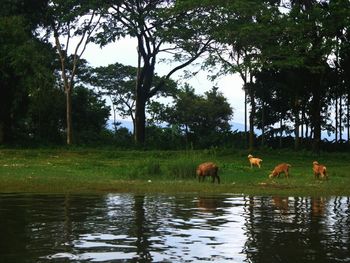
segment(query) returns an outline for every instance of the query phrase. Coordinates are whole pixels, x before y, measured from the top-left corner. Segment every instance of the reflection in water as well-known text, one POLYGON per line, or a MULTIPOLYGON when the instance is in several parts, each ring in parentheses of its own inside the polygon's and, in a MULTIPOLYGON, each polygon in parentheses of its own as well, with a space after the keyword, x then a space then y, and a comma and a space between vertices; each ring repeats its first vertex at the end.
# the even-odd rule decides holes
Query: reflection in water
POLYGON ((348 197, 317 198, 293 197, 261 197, 225 195, 209 196, 177 195, 179 196, 118 194, 87 196, 83 195, 30 195, 0 194, 0 236, 0 262, 147 262, 318 262, 350 262, 349 217, 349 209, 350 201, 348 197))

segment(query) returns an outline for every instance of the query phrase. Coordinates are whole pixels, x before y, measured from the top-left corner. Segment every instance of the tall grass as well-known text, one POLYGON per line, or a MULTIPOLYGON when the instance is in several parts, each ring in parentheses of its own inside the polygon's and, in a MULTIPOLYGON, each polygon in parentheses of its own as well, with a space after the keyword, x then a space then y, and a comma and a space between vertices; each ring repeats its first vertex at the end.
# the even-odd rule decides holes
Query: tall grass
POLYGON ((137 179, 149 177, 155 177, 161 175, 161 166, 159 161, 158 160, 150 159, 146 159, 133 164, 134 165, 129 165, 128 169, 126 172, 126 176, 130 178, 131 179, 137 179))
POLYGON ((196 168, 198 164, 198 161, 193 160, 185 158, 180 158, 174 162, 168 163, 166 169, 166 173, 167 177, 177 179, 193 179, 196 175, 196 168))
POLYGON ((191 179, 195 178, 196 174, 196 168, 201 161, 194 156, 173 156, 169 158, 158 158, 151 156, 141 161, 133 162, 130 163, 125 171, 125 175, 127 178, 134 179, 151 178, 168 180, 173 179, 191 179))

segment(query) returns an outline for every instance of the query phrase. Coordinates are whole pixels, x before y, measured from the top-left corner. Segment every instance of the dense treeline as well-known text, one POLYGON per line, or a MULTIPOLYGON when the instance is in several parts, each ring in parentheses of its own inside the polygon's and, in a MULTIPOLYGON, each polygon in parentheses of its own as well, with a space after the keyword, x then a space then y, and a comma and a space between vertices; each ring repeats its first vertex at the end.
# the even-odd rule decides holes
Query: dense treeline
POLYGON ((0 144, 113 144, 127 148, 134 145, 160 148, 207 147, 217 146, 254 148, 260 146, 308 148, 318 151, 323 147, 346 148, 350 142, 350 43, 349 39, 350 21, 350 0, 236 0, 232 1, 210 0, 155 0, 115 1, 43 0, 39 1, 23 0, 3 0, 0 15, 0 144), (239 74, 244 83, 246 114, 245 132, 232 132, 229 124, 234 112, 215 84, 212 89, 203 95, 196 94, 193 87, 179 85, 172 77, 174 73, 196 62, 200 58, 202 68, 212 73, 213 82, 220 75, 239 74), (94 68, 83 60, 85 49, 91 42, 104 46, 126 36, 136 39, 138 63, 134 68, 117 63, 104 67, 94 68), (172 55, 173 68, 161 77, 155 73, 161 62, 162 54, 172 55), (133 131, 121 128, 117 120, 117 115, 130 118, 133 123, 133 131), (326 143, 321 137, 323 131, 335 136, 335 141, 326 143), (162 97, 170 97, 172 102, 167 105, 160 103, 162 97), (112 128, 106 125, 111 113, 113 120, 112 128))

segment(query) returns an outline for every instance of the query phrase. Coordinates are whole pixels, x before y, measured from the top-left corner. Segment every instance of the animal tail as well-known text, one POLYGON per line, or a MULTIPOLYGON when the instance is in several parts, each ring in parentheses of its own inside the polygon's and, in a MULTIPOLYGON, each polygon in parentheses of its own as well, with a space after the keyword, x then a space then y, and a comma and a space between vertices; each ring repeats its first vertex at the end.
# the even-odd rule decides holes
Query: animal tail
POLYGON ((289 164, 287 164, 288 167, 293 167, 289 164))

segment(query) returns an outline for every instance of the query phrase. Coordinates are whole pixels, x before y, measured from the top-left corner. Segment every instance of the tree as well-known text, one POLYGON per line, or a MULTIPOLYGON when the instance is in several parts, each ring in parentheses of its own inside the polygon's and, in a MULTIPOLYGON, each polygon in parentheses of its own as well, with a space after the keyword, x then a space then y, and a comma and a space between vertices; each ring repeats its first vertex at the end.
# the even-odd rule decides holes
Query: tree
POLYGON ((47 36, 53 36, 55 47, 59 56, 61 76, 66 97, 66 127, 67 139, 66 141, 68 145, 72 144, 73 133, 72 126, 72 96, 74 81, 79 64, 79 60, 82 56, 88 43, 91 42, 92 37, 101 17, 93 0, 82 2, 78 0, 51 0, 48 5, 46 15, 46 23, 45 25, 48 32, 47 36))
POLYGON ((47 143, 62 144, 64 141, 64 135, 62 132, 65 126, 65 112, 64 93, 60 87, 46 86, 48 87, 42 87, 31 92, 28 108, 28 116, 26 119, 28 123, 30 138, 36 143, 47 143))
POLYGON ((48 86, 53 86, 52 70, 52 56, 50 46, 43 44, 39 39, 35 29, 40 22, 41 17, 40 14, 45 6, 46 1, 20 1, 22 0, 10 1, 4 0, 2 3, 2 8, 0 12, 0 88, 1 92, 0 101, 0 143, 7 143, 15 141, 18 134, 26 134, 28 126, 27 123, 29 98, 31 93, 40 88, 44 88, 48 86))
POLYGON ((100 94, 108 96, 112 104, 113 118, 114 130, 117 131, 118 122, 117 121, 117 113, 123 118, 130 117, 135 125, 135 119, 134 115, 135 109, 135 83, 137 68, 130 66, 126 66, 119 63, 115 63, 104 67, 99 67, 91 69, 91 73, 86 80, 88 82, 93 86, 96 87, 100 90, 100 94))
MULTIPOLYGON (((216 40, 216 45, 211 50, 210 55, 206 62, 205 67, 211 69, 219 64, 220 68, 219 72, 215 73, 216 77, 223 74, 231 74, 238 73, 243 81, 243 88, 245 92, 245 133, 247 134, 247 105, 249 101, 251 106, 249 117, 249 135, 248 139, 249 149, 252 150, 254 146, 254 134, 256 103, 254 85, 254 79, 255 75, 266 61, 261 51, 263 44, 267 42, 272 41, 276 38, 276 34, 280 29, 277 22, 279 11, 275 1, 262 1, 252 0, 248 1, 242 0, 237 0, 223 3, 222 1, 191 1, 184 1, 193 6, 204 6, 208 8, 210 15, 215 17, 213 21, 218 21, 215 30, 211 30, 211 37, 216 40), (273 28, 274 32, 270 29, 273 28)), ((207 26, 204 23, 203 27, 207 26)))
POLYGON ((101 133, 106 127, 106 123, 110 114, 110 107, 105 105, 105 100, 101 98, 101 96, 93 91, 82 86, 76 86, 72 97, 72 102, 76 105, 74 110, 72 113, 75 120, 73 127, 75 131, 75 139, 78 143, 95 142, 101 137, 101 133))
MULTIPOLYGON (((135 84, 137 80, 137 68, 135 67, 123 65, 119 63, 115 63, 104 67, 99 67, 90 69, 91 72, 84 77, 83 81, 99 89, 101 94, 109 97, 112 103, 115 132, 118 124, 116 117, 118 113, 122 118, 126 118, 130 117, 132 120, 134 128, 134 134, 136 128, 135 115, 136 95, 135 88, 135 84)), ((158 85, 162 85, 154 96, 163 96, 161 97, 172 96, 176 91, 176 83, 171 79, 164 79, 156 74, 154 74, 154 80, 152 86, 153 89, 158 85)), ((148 99, 147 104, 152 103, 148 99)))
POLYGON ((200 12, 190 10, 177 12, 175 3, 177 1, 159 0, 151 1, 141 0, 133 1, 106 1, 111 5, 107 7, 105 22, 102 26, 104 31, 100 34, 99 44, 103 45, 114 41, 118 38, 127 35, 137 39, 138 46, 137 50, 138 58, 135 100, 136 98, 135 113, 135 143, 142 145, 145 141, 145 134, 146 116, 145 111, 146 103, 162 88, 165 80, 170 78, 175 72, 187 66, 194 61, 205 52, 211 40, 206 37, 205 32, 199 32, 194 21, 200 21, 199 17, 203 18, 205 15, 200 12), (153 85, 157 60, 161 53, 173 54, 176 61, 180 62, 155 86, 153 85))
POLYGON ((230 126, 229 121, 232 117, 233 113, 232 109, 224 96, 219 92, 217 87, 213 87, 210 91, 206 92, 204 96, 197 95, 194 93, 194 89, 186 85, 178 94, 175 99, 173 106, 168 106, 164 115, 164 121, 167 121, 171 125, 180 128, 187 138, 187 143, 193 143, 197 141, 199 146, 206 147, 219 144, 220 136, 230 132, 230 126))
POLYGON ((347 139, 350 144, 350 127, 349 123, 350 117, 350 110, 349 103, 350 99, 349 90, 350 84, 349 80, 350 64, 350 52, 349 37, 350 25, 347 18, 350 16, 350 3, 347 1, 335 1, 333 0, 329 2, 327 16, 325 18, 324 29, 329 37, 333 40, 332 45, 334 54, 330 60, 332 61, 331 66, 334 70, 335 79, 333 77, 333 89, 335 105, 335 126, 336 142, 338 138, 338 130, 341 140, 342 124, 342 101, 345 102, 346 109, 344 113, 346 121, 347 131, 348 137, 347 139))
MULTIPOLYGON (((305 87, 311 94, 311 122, 313 129, 313 149, 316 153, 320 150, 322 118, 321 111, 325 104, 325 99, 327 92, 327 84, 326 80, 329 73, 328 57, 331 53, 329 42, 329 38, 325 35, 323 30, 327 8, 323 3, 311 0, 292 3, 291 10, 289 14, 285 16, 285 21, 288 29, 281 37, 282 43, 285 44, 284 48, 289 50, 290 54, 288 59, 278 59, 290 67, 297 67, 301 70, 307 73, 308 80, 305 87), (291 32, 298 32, 298 35, 292 35, 291 32)), ((277 50, 277 54, 281 54, 281 48, 277 50)))

